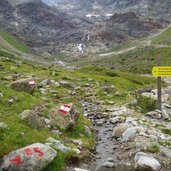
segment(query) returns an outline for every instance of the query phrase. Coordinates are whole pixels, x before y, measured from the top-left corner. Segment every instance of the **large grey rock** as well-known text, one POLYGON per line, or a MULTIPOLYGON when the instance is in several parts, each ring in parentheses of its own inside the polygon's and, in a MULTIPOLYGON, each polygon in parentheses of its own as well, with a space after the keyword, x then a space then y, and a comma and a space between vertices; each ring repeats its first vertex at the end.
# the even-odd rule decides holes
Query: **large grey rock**
POLYGON ((59 127, 61 129, 68 129, 73 128, 76 124, 79 117, 79 112, 75 110, 74 106, 72 105, 74 104, 67 104, 65 105, 64 105, 57 107, 51 109, 49 113, 49 117, 52 124, 53 125, 59 127))
POLYGON ((7 155, 3 158, 3 162, 0 170, 17 171, 26 171, 24 170, 31 171, 41 171, 47 167, 54 159, 57 155, 57 152, 52 148, 46 145, 40 143, 36 143, 31 145, 30 145, 12 152, 7 155))
POLYGON ((24 91, 29 93, 33 93, 34 90, 36 86, 35 85, 35 81, 31 78, 27 79, 23 79, 12 82, 10 85, 11 88, 17 91, 24 91))
POLYGON ((127 128, 126 130, 122 135, 121 143, 122 142, 124 142, 129 140, 135 137, 135 136, 137 132, 136 128, 134 127, 129 127, 131 128, 127 128))
POLYGON ((120 124, 115 127, 114 127, 112 135, 113 137, 117 138, 121 137, 124 132, 125 132, 128 127, 130 127, 127 123, 123 123, 121 124, 120 124))
POLYGON ((135 169, 139 171, 160 171, 161 167, 160 163, 157 161, 159 160, 157 160, 151 156, 150 156, 147 154, 142 152, 138 152, 135 156, 134 160, 135 164, 135 169))
POLYGON ((65 146, 62 142, 51 137, 49 137, 46 141, 51 144, 48 145, 51 145, 56 149, 66 153, 67 152, 71 151, 72 150, 71 147, 69 147, 65 146))
POLYGON ((37 129, 42 129, 46 127, 47 125, 44 119, 39 116, 38 113, 32 110, 24 110, 21 114, 20 112, 20 116, 19 114, 20 119, 24 121, 30 126, 37 129))

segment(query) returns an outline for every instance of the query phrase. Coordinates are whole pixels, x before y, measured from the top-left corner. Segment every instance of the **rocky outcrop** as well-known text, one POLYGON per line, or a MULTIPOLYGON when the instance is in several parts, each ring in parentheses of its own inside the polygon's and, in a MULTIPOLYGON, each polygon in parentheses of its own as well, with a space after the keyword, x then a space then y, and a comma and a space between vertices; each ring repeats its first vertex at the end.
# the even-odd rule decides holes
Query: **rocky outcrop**
MULTIPOLYGON (((113 44, 119 44, 129 40, 148 35, 156 31, 161 28, 165 27, 168 23, 166 20, 153 19, 148 16, 153 16, 153 14, 149 15, 149 8, 152 6, 157 4, 157 9, 160 10, 160 0, 155 4, 146 0, 142 2, 138 1, 132 2, 134 1, 129 2, 125 0, 122 2, 118 0, 116 1, 111 1, 107 3, 103 2, 89 0, 89 1, 81 0, 83 1, 74 0, 69 2, 68 0, 55 2, 55 9, 51 2, 46 1, 42 2, 38 0, 34 1, 28 0, 11 2, 7 0, 1 0, 0 14, 2 14, 0 21, 1 25, 8 31, 25 43, 36 53, 42 54, 46 58, 53 56, 55 54, 59 54, 61 51, 66 53, 69 52, 74 52, 74 56, 80 57, 80 53, 77 48, 77 44, 83 44, 86 46, 85 53, 102 49, 107 49, 113 46, 113 44), (97 13, 94 17, 86 18, 92 13, 97 13), (98 10, 99 8, 104 10, 98 10), (145 17, 141 14, 145 14, 145 17), (139 16, 139 11, 141 11, 139 16)), ((163 16, 170 15, 170 14, 162 11, 163 16)), ((170 6, 169 2, 165 2, 166 5, 170 6)))

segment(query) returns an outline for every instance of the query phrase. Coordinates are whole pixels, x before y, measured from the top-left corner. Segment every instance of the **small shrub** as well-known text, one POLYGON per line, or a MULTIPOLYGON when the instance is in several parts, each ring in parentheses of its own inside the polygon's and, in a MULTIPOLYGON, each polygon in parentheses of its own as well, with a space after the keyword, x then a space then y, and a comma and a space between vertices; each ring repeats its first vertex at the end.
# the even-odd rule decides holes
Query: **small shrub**
POLYGON ((152 99, 148 97, 146 97, 138 93, 137 92, 136 97, 138 104, 136 104, 140 107, 141 107, 142 112, 145 113, 155 110, 157 107, 157 101, 152 99))

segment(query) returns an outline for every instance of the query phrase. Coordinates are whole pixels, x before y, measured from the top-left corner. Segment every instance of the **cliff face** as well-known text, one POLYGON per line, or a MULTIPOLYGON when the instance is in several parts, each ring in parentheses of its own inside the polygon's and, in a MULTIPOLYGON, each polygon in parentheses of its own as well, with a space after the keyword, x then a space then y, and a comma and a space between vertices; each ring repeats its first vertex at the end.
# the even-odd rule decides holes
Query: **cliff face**
POLYGON ((99 0, 45 0, 23 0, 25 1, 17 0, 0 0, 0 23, 2 27, 23 41, 35 52, 41 53, 46 52, 53 54, 55 54, 63 50, 71 52, 76 46, 76 44, 82 43, 97 49, 105 49, 110 47, 114 44, 122 43, 122 42, 145 36, 149 35, 166 26, 168 22, 167 19, 171 14, 170 10, 171 2, 167 1, 163 2, 160 0, 140 0, 105 0, 107 1, 99 0), (87 42, 87 37, 89 36, 89 42, 87 42))

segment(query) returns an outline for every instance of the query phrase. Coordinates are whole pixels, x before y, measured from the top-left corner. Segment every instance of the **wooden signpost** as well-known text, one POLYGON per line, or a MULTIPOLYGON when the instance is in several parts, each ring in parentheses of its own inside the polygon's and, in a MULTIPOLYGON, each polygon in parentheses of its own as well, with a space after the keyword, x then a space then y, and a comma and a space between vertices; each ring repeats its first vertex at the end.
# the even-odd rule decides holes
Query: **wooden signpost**
POLYGON ((157 94, 158 98, 158 109, 162 111, 162 105, 161 90, 161 77, 167 77, 171 76, 171 66, 160 66, 161 60, 160 56, 158 56, 157 61, 157 65, 158 65, 157 67, 153 67, 153 68, 152 72, 153 76, 157 76, 157 88, 158 96, 157 94))

